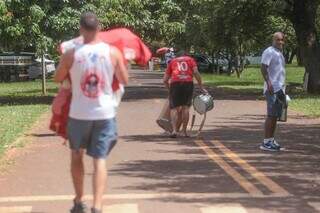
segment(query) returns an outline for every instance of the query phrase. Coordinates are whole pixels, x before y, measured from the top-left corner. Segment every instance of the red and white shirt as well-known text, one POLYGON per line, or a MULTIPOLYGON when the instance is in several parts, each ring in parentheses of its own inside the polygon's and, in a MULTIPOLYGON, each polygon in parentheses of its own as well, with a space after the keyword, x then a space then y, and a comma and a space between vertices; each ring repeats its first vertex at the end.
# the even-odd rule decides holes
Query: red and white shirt
POLYGON ((192 82, 193 80, 193 76, 194 68, 197 66, 195 61, 192 57, 188 56, 180 56, 182 57, 173 58, 175 59, 171 60, 167 68, 166 73, 168 75, 171 77, 171 83, 176 82, 192 82))

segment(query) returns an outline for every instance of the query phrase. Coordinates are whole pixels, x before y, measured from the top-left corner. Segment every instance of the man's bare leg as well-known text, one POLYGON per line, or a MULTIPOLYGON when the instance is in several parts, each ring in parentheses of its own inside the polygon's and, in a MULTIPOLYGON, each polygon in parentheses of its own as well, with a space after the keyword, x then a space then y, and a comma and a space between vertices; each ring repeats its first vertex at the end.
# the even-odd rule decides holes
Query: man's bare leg
POLYGON ((171 122, 173 130, 172 134, 170 135, 175 136, 176 136, 177 132, 177 125, 178 117, 179 107, 173 109, 171 109, 170 114, 171 118, 171 122))
POLYGON ((187 132, 187 128, 189 119, 189 107, 187 106, 183 106, 182 109, 182 119, 183 127, 182 131, 184 135, 184 136, 188 136, 187 132))
POLYGON ((182 110, 178 112, 178 116, 176 117, 178 117, 177 122, 177 132, 181 132, 180 131, 182 124, 183 120, 182 122, 182 112, 183 114, 182 110))
POLYGON ((93 206, 95 209, 102 210, 102 199, 104 191, 107 176, 106 163, 106 159, 94 159, 93 162, 94 166, 93 183, 93 206))
POLYGON ((266 140, 268 138, 274 138, 275 130, 276 130, 277 118, 275 117, 267 117, 265 121, 265 136, 266 140))
POLYGON ((81 149, 78 151, 72 150, 71 153, 71 171, 73 183, 76 195, 74 200, 77 204, 78 203, 82 202, 83 194, 84 173, 83 155, 84 151, 85 150, 81 149))

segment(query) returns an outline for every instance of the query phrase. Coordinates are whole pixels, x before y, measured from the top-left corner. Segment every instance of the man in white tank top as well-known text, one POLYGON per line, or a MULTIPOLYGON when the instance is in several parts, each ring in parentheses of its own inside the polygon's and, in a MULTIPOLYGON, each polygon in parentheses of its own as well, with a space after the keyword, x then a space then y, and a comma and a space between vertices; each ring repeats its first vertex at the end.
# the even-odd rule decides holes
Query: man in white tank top
POLYGON ((61 82, 69 76, 71 80, 72 88, 72 97, 69 115, 68 128, 67 126, 69 142, 71 150, 71 171, 75 192, 74 205, 70 213, 81 213, 88 212, 83 202, 84 167, 83 160, 84 149, 93 159, 94 166, 93 183, 93 194, 94 198, 91 213, 98 213, 102 212, 102 198, 105 186, 106 178, 106 158, 115 144, 117 139, 117 131, 115 118, 117 105, 112 88, 113 77, 115 76, 121 84, 127 85, 128 81, 128 73, 121 53, 118 49, 100 41, 97 36, 99 29, 99 22, 95 14, 90 12, 85 12, 80 19, 80 33, 84 39, 84 43, 66 52, 61 58, 54 80, 57 82, 61 82))

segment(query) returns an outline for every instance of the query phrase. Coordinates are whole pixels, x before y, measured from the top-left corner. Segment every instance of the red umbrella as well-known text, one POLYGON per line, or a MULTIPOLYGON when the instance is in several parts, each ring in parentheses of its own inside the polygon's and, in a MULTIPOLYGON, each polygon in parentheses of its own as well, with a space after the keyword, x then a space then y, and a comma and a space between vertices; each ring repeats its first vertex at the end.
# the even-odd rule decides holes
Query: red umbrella
MULTIPOLYGON (((104 31, 99 32, 99 38, 103 41, 117 47, 123 54, 125 59, 129 60, 133 60, 137 63, 141 65, 146 65, 150 59, 152 55, 151 52, 148 47, 144 44, 140 38, 127 28, 115 28, 115 29, 104 31)), ((119 88, 119 84, 116 78, 114 78, 113 84, 112 86, 115 91, 119 88)))
MULTIPOLYGON (((152 55, 149 49, 138 36, 133 33, 129 30, 125 28, 118 28, 110 30, 99 32, 99 36, 101 40, 107 43, 117 47, 123 54, 125 59, 129 60, 133 60, 137 63, 141 65, 146 65, 150 59, 152 55)), ((52 107, 52 115, 50 124, 49 128, 55 132, 60 136, 67 139, 66 128, 69 110, 71 99, 71 92, 70 88, 65 88, 61 87, 58 93, 53 102, 52 107)), ((75 46, 83 43, 83 37, 78 37, 61 43, 59 47, 59 52, 62 53, 66 52, 67 50, 75 47, 75 46)), ((112 87, 114 92, 117 93, 120 87, 118 80, 114 77, 112 87)))
MULTIPOLYGON (((124 28, 117 28, 111 30, 103 31, 99 32, 98 37, 103 41, 107 43, 117 47, 123 53, 124 57, 128 60, 133 60, 137 63, 141 65, 146 65, 152 56, 151 52, 147 46, 143 42, 140 38, 128 29, 124 28)), ((83 41, 82 37, 78 37, 62 43, 61 44, 59 49, 62 54, 68 49, 72 48, 77 45, 82 43, 83 41)))
POLYGON ((171 48, 166 47, 162 47, 162 48, 157 49, 156 53, 160 55, 165 53, 171 48))
POLYGON ((142 41, 139 37, 129 30, 125 28, 118 28, 114 29, 100 32, 99 35, 100 39, 105 42, 117 47, 121 50, 124 56, 127 60, 133 60, 137 63, 141 65, 146 65, 150 59, 152 55, 150 50, 149 49, 142 41))

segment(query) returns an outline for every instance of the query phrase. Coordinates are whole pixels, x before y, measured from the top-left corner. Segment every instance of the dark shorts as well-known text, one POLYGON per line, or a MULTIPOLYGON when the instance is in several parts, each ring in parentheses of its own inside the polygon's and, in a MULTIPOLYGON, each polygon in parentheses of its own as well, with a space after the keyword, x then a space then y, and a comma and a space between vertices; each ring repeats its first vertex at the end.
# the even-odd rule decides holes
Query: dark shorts
POLYGON ((286 97, 285 96, 282 90, 279 91, 271 95, 267 90, 265 94, 265 95, 267 103, 267 116, 270 117, 280 117, 282 112, 282 107, 283 107, 280 101, 278 101, 284 98, 282 97, 286 97))
POLYGON ((188 106, 190 107, 192 103, 193 89, 194 87, 193 82, 174 82, 170 84, 169 98, 170 104, 170 109, 172 109, 181 106, 188 106))
POLYGON ((81 148, 86 149, 88 155, 94 158, 106 158, 116 143, 117 139, 117 131, 116 122, 115 118, 104 120, 93 120, 95 121, 87 120, 81 120, 70 118, 69 117, 67 129, 69 141, 70 148, 73 150, 78 150, 81 148))

